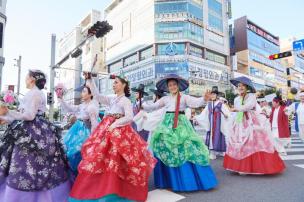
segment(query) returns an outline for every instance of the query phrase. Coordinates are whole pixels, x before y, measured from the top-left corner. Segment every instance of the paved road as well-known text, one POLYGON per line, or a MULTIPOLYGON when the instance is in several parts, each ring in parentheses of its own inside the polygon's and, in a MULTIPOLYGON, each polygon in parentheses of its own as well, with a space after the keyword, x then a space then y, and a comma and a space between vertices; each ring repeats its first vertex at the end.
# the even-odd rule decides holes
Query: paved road
POLYGON ((292 137, 292 147, 288 151, 288 155, 283 158, 287 168, 283 174, 272 176, 250 176, 252 175, 242 176, 224 170, 222 166, 222 158, 212 161, 211 164, 216 174, 219 181, 219 186, 215 190, 204 192, 205 191, 189 193, 175 193, 165 190, 153 190, 153 181, 151 178, 151 183, 148 202, 174 202, 178 201, 183 202, 304 202, 304 143, 300 141, 297 137, 292 137))

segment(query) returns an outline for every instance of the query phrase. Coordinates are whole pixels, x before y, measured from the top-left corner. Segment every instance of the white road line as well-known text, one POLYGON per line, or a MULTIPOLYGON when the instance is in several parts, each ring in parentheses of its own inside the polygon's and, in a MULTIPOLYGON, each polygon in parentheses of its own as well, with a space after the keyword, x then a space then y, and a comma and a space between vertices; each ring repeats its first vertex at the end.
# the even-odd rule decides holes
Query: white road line
POLYGON ((294 164, 294 166, 302 168, 304 168, 304 164, 294 164))
POLYGON ((176 202, 185 198, 184 196, 180 195, 170 191, 166 190, 163 190, 158 189, 151 191, 148 193, 148 197, 147 202, 176 202))
POLYGON ((304 152, 304 147, 302 148, 287 148, 286 151, 289 152, 304 152))
POLYGON ((300 154, 302 155, 293 155, 281 156, 281 159, 285 161, 290 160, 304 160, 304 154, 300 154))

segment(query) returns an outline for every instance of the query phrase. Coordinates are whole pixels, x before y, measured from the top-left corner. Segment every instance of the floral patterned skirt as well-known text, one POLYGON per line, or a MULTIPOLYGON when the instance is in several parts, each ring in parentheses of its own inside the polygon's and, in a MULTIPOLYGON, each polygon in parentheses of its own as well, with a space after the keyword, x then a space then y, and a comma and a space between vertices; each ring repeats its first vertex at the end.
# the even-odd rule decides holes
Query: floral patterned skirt
MULTIPOLYGON (((42 116, 38 116, 32 121, 14 121, 0 138, 0 184, 2 187, 5 182, 8 187, 7 189, 1 189, 0 194, 1 195, 2 191, 7 192, 9 188, 21 192, 28 192, 37 195, 37 193, 55 189, 61 185, 67 182, 68 177, 66 160, 63 148, 60 142, 59 130, 42 116)), ((63 187, 64 191, 67 197, 68 191, 68 185, 63 187)), ((1 201, 5 201, 2 197, 1 201)))
POLYGON ((165 165, 172 167, 177 167, 182 165, 187 162, 189 162, 203 166, 209 165, 209 153, 208 149, 201 139, 197 134, 189 121, 184 114, 180 114, 178 118, 178 124, 177 128, 173 129, 174 113, 167 113, 164 120, 156 129, 153 133, 151 142, 151 146, 154 153, 165 165))
POLYGON ((84 144, 81 151, 82 159, 78 167, 78 171, 79 173, 76 179, 70 195, 70 202, 74 199, 81 200, 91 199, 92 200, 100 199, 110 194, 115 194, 121 197, 137 201, 145 201, 147 197, 148 187, 148 179, 156 163, 156 159, 152 155, 147 149, 147 144, 136 132, 130 125, 115 128, 112 132, 108 131, 108 128, 116 119, 107 115, 102 121, 96 129, 90 136, 84 144))
POLYGON ((167 113, 163 122, 158 126, 153 134, 151 142, 151 146, 154 153, 160 161, 158 162, 154 171, 155 186, 158 188, 168 188, 174 191, 188 191, 207 190, 215 188, 218 184, 215 174, 209 164, 209 152, 206 146, 201 139, 196 133, 191 124, 184 114, 180 114, 178 118, 178 127, 175 129, 172 128, 174 120, 174 113, 167 113))

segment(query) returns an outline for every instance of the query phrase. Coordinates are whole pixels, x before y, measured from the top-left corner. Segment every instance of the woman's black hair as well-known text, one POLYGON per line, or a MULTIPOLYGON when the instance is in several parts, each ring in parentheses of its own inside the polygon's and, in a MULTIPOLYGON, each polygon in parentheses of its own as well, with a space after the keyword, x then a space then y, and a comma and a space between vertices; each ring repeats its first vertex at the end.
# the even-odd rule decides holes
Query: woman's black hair
POLYGON ((39 89, 41 90, 44 89, 46 82, 46 77, 44 73, 42 71, 38 70, 29 70, 29 75, 35 79, 35 84, 38 88, 39 89))
POLYGON ((178 85, 178 80, 174 78, 171 78, 167 80, 167 86, 170 81, 175 81, 178 85))
POLYGON ((131 95, 130 91, 130 87, 128 81, 127 81, 124 79, 118 76, 115 78, 118 78, 122 83, 126 85, 124 89, 124 92, 126 97, 130 97, 131 95))
POLYGON ((93 99, 93 97, 90 87, 89 87, 85 85, 84 88, 86 88, 89 94, 91 95, 91 99, 93 99))

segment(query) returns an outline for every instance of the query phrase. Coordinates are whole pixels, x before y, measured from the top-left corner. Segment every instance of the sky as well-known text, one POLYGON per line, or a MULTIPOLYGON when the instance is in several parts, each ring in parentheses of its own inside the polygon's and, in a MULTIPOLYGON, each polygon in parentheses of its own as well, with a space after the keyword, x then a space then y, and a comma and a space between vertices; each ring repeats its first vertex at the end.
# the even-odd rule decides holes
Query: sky
MULTIPOLYGON (((4 56, 6 60, 3 73, 4 80, 3 85, 13 84, 17 84, 17 68, 13 66, 15 63, 14 59, 21 55, 22 59, 21 93, 25 93, 24 79, 28 69, 40 69, 47 73, 49 72, 51 39, 51 34, 55 33, 58 39, 64 35, 64 33, 68 33, 88 14, 91 9, 102 10, 112 1, 110 0, 21 0, 8 0, 6 13, 7 17, 7 24, 5 32, 4 47, 4 56)), ((300 39, 304 38, 304 31, 303 24, 304 14, 303 10, 304 4, 303 0, 243 0, 232 0, 232 9, 233 19, 246 15, 254 22, 275 35, 277 35, 281 38, 285 38, 291 36, 295 36, 300 39)))

